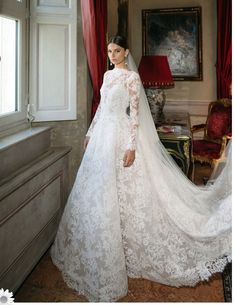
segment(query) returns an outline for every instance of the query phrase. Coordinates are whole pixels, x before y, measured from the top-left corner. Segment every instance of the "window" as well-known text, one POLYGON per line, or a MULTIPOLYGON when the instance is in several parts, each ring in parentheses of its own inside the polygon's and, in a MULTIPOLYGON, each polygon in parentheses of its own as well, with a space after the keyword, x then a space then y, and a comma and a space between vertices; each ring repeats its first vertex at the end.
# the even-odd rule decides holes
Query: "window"
POLYGON ((19 21, 4 17, 0 17, 0 116, 14 112, 15 112, 19 109, 18 100, 18 77, 17 73, 18 69, 18 44, 17 40, 18 26, 18 22, 19 21))
POLYGON ((28 108, 37 121, 75 120, 77 116, 76 104, 76 76, 77 70, 76 59, 77 1, 73 0, 68 1, 64 0, 59 1, 55 0, 8 0, 2 2, 0 18, 0 133, 0 137, 18 125, 27 122, 27 110, 28 108), (29 5, 30 4, 31 16, 29 19, 29 5))
POLYGON ((26 122, 27 107, 28 99, 27 100, 28 92, 28 39, 27 41, 28 33, 28 11, 29 9, 27 0, 18 1, 14 0, 2 1, 2 4, 0 18, 0 137, 16 126, 26 122))

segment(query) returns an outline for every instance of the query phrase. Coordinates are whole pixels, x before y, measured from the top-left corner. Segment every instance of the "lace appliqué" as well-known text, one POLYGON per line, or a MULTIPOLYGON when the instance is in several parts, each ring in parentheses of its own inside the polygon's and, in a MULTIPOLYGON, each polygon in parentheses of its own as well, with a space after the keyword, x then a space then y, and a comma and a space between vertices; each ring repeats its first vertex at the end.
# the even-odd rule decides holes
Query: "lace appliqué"
POLYGON ((130 122, 131 120, 130 137, 127 149, 134 150, 136 149, 136 144, 138 125, 139 107, 139 103, 140 83, 139 75, 135 74, 133 76, 128 79, 127 86, 130 98, 130 122))
POLYGON ((87 137, 91 137, 93 130, 96 124, 99 119, 101 111, 101 101, 100 104, 99 104, 94 117, 91 123, 86 135, 87 137))
POLYGON ((113 87, 119 84, 125 87, 127 91, 128 103, 126 109, 126 113, 129 117, 130 121, 130 127, 129 140, 126 149, 132 150, 136 150, 136 146, 138 127, 139 104, 139 100, 140 86, 141 82, 138 74, 132 71, 120 69, 121 71, 118 71, 119 69, 116 69, 116 71, 107 71, 104 76, 104 81, 101 90, 101 100, 91 124, 87 132, 87 136, 91 136, 96 125, 100 117, 101 112, 102 104, 107 104, 107 90, 112 90, 113 87), (113 76, 113 72, 117 72, 114 78, 113 76))

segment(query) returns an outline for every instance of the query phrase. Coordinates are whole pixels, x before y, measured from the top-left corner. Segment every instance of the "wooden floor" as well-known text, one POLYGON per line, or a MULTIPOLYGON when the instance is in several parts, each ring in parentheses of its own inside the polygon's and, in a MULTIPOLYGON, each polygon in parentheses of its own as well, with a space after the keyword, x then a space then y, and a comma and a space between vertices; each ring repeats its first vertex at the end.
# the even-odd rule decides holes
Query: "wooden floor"
MULTIPOLYGON (((190 288, 186 287, 178 288, 168 286, 142 279, 129 279, 129 288, 128 295, 120 300, 118 302, 224 302, 224 294, 221 274, 217 274, 208 282, 199 283, 196 287, 190 288)), ((20 288, 14 297, 15 297, 15 302, 87 302, 85 297, 77 294, 75 291, 67 287, 62 278, 60 271, 53 265, 48 252, 47 252, 20 288)), ((203 184, 204 177, 210 176, 210 167, 197 164, 195 171, 195 184, 203 184)))

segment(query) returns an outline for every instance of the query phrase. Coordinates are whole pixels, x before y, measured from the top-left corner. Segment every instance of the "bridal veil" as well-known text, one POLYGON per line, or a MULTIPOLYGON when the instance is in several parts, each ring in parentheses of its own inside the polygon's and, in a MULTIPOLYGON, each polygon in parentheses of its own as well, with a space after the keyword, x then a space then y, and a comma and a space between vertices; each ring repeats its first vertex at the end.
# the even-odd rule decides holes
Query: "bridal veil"
MULTIPOLYGON (((231 167, 232 157, 232 146, 230 142, 226 151, 226 162, 218 177, 211 183, 209 183, 205 186, 197 186, 190 181, 183 173, 172 158, 168 154, 166 150, 160 141, 156 130, 143 86, 141 86, 140 94, 139 115, 139 142, 143 147, 149 168, 149 179, 154 184, 154 188, 160 192, 165 189, 168 192, 174 193, 174 200, 168 200, 163 198, 164 206, 169 216, 178 228, 193 238, 200 240, 204 240, 209 239, 226 232, 230 235, 231 227, 231 219, 232 215, 231 211, 232 173, 231 167), (154 170, 160 166, 161 170, 157 172, 154 170)), ((139 72, 130 53, 127 58, 128 69, 139 72)))

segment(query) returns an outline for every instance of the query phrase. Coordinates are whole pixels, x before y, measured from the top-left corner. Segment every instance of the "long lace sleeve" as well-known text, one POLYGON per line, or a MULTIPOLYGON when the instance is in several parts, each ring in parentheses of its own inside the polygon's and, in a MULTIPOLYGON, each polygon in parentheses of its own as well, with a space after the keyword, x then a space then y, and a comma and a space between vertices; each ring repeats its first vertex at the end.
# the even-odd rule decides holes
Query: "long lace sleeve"
POLYGON ((106 81, 106 77, 107 77, 108 72, 107 70, 104 74, 103 81, 103 83, 100 90, 101 96, 100 102, 95 114, 94 118, 93 119, 87 132, 86 136, 89 137, 92 135, 94 128, 96 124, 99 119, 101 111, 102 99, 102 90, 104 85, 106 81))
POLYGON ((101 108, 101 101, 97 109, 94 117, 87 132, 86 136, 89 137, 91 136, 94 128, 100 116, 101 108))
POLYGON ((129 90, 130 102, 130 118, 131 124, 130 137, 127 149, 134 150, 136 149, 136 139, 138 128, 139 105, 140 85, 140 79, 138 74, 137 73, 133 73, 129 79, 127 84, 128 92, 129 90))

